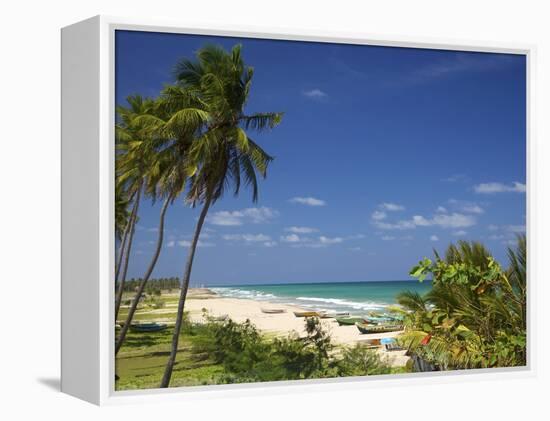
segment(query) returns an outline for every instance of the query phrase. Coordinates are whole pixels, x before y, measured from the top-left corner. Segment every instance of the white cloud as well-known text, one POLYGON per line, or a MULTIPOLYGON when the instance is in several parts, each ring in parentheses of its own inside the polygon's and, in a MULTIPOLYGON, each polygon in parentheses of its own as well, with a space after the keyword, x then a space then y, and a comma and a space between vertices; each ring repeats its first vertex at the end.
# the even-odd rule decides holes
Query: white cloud
POLYGON ((348 248, 348 250, 356 252, 361 251, 361 247, 352 247, 348 248))
POLYGON ((475 217, 458 213, 454 213, 450 214, 440 215, 435 215, 432 221, 432 225, 436 225, 440 226, 444 228, 456 228, 469 227, 475 225, 476 221, 475 217))
POLYGON ((223 239, 229 241, 241 241, 249 243, 254 242, 266 242, 271 241, 271 237, 267 235, 263 234, 228 234, 222 236, 223 239))
POLYGON ((323 200, 312 197, 295 197, 289 200, 292 203, 296 203, 305 205, 310 206, 325 206, 326 202, 323 200))
POLYGON ((250 208, 234 211, 220 211, 212 213, 207 219, 208 222, 213 225, 228 226, 240 226, 247 222, 256 223, 262 223, 267 222, 279 215, 278 211, 267 207, 260 207, 258 208, 250 208))
POLYGON ((286 228, 285 227, 285 231, 300 234, 305 234, 317 232, 319 231, 318 229, 309 227, 303 227, 294 226, 286 228))
POLYGON ((436 210, 437 213, 446 213, 447 211, 447 209, 446 208, 442 206, 438 206, 436 210))
POLYGON ((436 235, 431 235, 430 237, 430 241, 439 241, 439 237, 436 235))
MULTIPOLYGON (((167 245, 167 247, 174 247, 176 244, 181 247, 190 247, 191 245, 191 241, 187 240, 180 240, 178 241, 169 241, 167 245)), ((213 247, 216 245, 213 243, 207 242, 203 242, 199 240, 197 244, 197 247, 213 247)))
POLYGON ((392 203, 383 203, 379 205, 380 208, 385 210, 388 211, 401 211, 405 210, 405 207, 404 206, 392 203))
POLYGON ((301 237, 296 234, 291 234, 280 237, 280 241, 283 242, 290 243, 292 247, 298 247, 319 248, 341 243, 345 241, 345 239, 341 237, 332 237, 320 236, 316 238, 305 237, 301 237))
POLYGON ((387 214, 385 212, 376 210, 372 213, 371 218, 374 220, 382 220, 386 218, 387 216, 387 214))
POLYGON ((373 224, 380 229, 387 230, 400 230, 413 229, 419 226, 439 226, 443 228, 462 228, 471 226, 476 224, 476 220, 474 216, 461 214, 456 212, 451 214, 443 214, 439 213, 434 215, 430 220, 420 215, 414 215, 411 220, 402 220, 395 223, 390 223, 377 221, 373 221, 373 224))
POLYGON ((412 219, 414 225, 419 226, 428 226, 433 225, 433 221, 428 220, 424 217, 419 215, 415 215, 412 219))
POLYGON ((339 237, 329 238, 330 237, 320 236, 319 239, 320 243, 329 245, 330 244, 335 244, 343 242, 343 238, 339 237))
POLYGON ((513 192, 522 193, 526 192, 526 185, 519 182, 515 182, 510 185, 505 184, 496 182, 489 183, 484 183, 474 186, 474 192, 482 194, 490 194, 506 192, 513 192))
POLYGON ((210 215, 207 219, 208 222, 214 225, 227 226, 238 226, 244 224, 242 219, 244 215, 239 211, 218 211, 210 215))
POLYGON ((263 245, 266 247, 274 247, 278 244, 277 243, 276 241, 268 241, 263 243, 263 245))
POLYGON ((402 220, 403 221, 399 221, 396 223, 391 223, 376 221, 373 222, 376 227, 383 230, 400 230, 413 229, 417 226, 412 221, 402 220))
POLYGON ((479 205, 473 204, 467 204, 469 205, 465 205, 460 209, 464 212, 469 213, 479 214, 483 214, 484 212, 483 207, 482 209, 479 205))
POLYGON ((288 234, 290 235, 282 236, 280 237, 280 241, 284 242, 295 243, 301 242, 307 240, 302 238, 296 234, 288 234))
POLYGON ((460 231, 453 232, 452 235, 457 236, 463 237, 463 236, 467 235, 467 232, 463 230, 458 230, 460 231))
POLYGON ((382 222, 388 218, 387 212, 394 212, 401 211, 405 210, 405 207, 401 205, 393 203, 386 202, 378 205, 379 210, 375 210, 371 215, 372 224, 381 229, 399 229, 397 230, 405 229, 409 229, 414 228, 414 224, 409 221, 400 221, 396 223, 382 222))
POLYGON ((328 94, 318 88, 317 88, 312 89, 307 91, 303 91, 302 94, 307 97, 313 99, 318 99, 316 100, 324 99, 328 97, 328 94))
POLYGON ((278 211, 267 207, 262 207, 258 208, 249 208, 244 210, 243 212, 246 217, 251 219, 253 223, 263 223, 275 218, 279 215, 278 211))
POLYGON ((395 237, 393 236, 382 236, 381 239, 385 241, 391 241, 395 239, 395 237))
POLYGON ((454 199, 449 199, 448 202, 452 207, 454 209, 461 212, 476 214, 483 214, 485 211, 478 203, 460 200, 454 199))

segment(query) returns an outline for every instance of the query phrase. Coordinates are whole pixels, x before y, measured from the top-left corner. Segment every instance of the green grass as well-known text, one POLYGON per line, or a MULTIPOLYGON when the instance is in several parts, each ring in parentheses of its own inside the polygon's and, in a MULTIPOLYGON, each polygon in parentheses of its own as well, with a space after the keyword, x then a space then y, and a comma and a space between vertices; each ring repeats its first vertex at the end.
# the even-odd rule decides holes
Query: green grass
MULTIPOLYGON (((172 335, 172 328, 161 332, 141 333, 129 332, 125 342, 116 359, 116 369, 119 379, 116 383, 116 390, 124 390, 158 388, 168 359, 172 335)), ((223 374, 223 367, 219 364, 215 364, 208 355, 193 350, 193 345, 204 339, 200 328, 194 328, 192 333, 186 332, 182 333, 179 341, 180 345, 170 385, 171 387, 216 384, 219 376, 223 374)))
MULTIPOLYGON (((243 329, 243 325, 237 325, 228 330, 216 330, 217 324, 190 324, 187 318, 180 336, 178 353, 170 384, 170 387, 207 385, 231 382, 262 381, 291 379, 295 375, 282 372, 282 366, 273 366, 266 362, 265 358, 273 349, 269 350, 264 347, 272 342, 277 335, 273 333, 262 333, 260 339, 243 329), (220 337, 224 345, 221 349, 236 348, 220 360, 219 352, 212 352, 212 346, 220 337), (245 347, 241 349, 239 344, 245 347)), ((119 378, 115 386, 116 390, 149 389, 158 388, 168 360, 174 326, 169 326, 166 330, 159 332, 128 332, 126 339, 116 358, 116 372, 119 378)), ((176 321, 176 308, 163 308, 170 313, 154 313, 152 308, 144 305, 134 316, 134 321, 176 321)), ((296 348, 290 343, 286 343, 286 350, 282 355, 288 355, 294 365, 300 359, 309 361, 309 355, 295 354, 296 348)), ((330 359, 341 358, 341 350, 337 347, 330 352, 330 359)), ((408 372, 410 368, 393 368, 386 372, 394 374, 408 372)), ((125 319, 128 309, 122 308, 119 315, 119 321, 125 319)), ((330 377, 336 374, 333 368, 333 372, 324 372, 319 376, 330 377)), ((215 349, 220 349, 219 345, 215 345, 215 349)))
MULTIPOLYGON (((162 319, 165 321, 169 319, 173 322, 175 322, 177 313, 175 309, 174 312, 166 313, 153 313, 149 311, 145 312, 136 312, 133 318, 133 322, 140 321, 154 321, 158 319, 162 319)), ((127 313, 120 311, 118 319, 119 321, 123 321, 126 319, 127 313)))

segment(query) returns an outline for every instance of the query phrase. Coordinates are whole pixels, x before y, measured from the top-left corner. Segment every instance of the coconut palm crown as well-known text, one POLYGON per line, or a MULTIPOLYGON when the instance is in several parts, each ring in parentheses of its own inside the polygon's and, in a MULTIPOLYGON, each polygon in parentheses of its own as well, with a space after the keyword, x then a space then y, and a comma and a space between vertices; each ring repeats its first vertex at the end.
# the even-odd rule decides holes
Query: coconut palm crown
POLYGON ((232 185, 234 194, 238 195, 241 185, 241 178, 252 190, 252 198, 254 202, 258 200, 258 188, 256 172, 265 178, 268 165, 273 160, 250 136, 248 130, 262 131, 273 128, 281 122, 282 113, 258 113, 250 115, 244 114, 251 87, 254 72, 251 67, 245 66, 241 54, 241 46, 237 45, 228 53, 220 47, 206 46, 197 53, 198 61, 194 62, 185 59, 179 62, 175 70, 178 86, 183 88, 200 103, 207 114, 207 120, 200 134, 190 147, 186 168, 190 179, 187 199, 193 206, 207 199, 214 202, 223 196, 226 189, 232 185))
POLYGON ((244 112, 250 92, 254 70, 245 65, 241 55, 241 46, 237 45, 229 52, 217 46, 206 46, 197 52, 197 61, 181 60, 175 68, 177 84, 188 101, 197 106, 181 110, 177 118, 183 122, 189 122, 194 133, 194 139, 187 152, 184 162, 185 171, 189 179, 186 199, 193 206, 203 204, 191 243, 184 271, 170 356, 160 386, 168 388, 175 363, 183 317, 184 306, 189 284, 195 252, 201 230, 210 206, 223 196, 227 188, 232 188, 234 194, 238 195, 242 182, 251 188, 253 203, 258 200, 257 172, 265 178, 269 164, 273 159, 250 136, 248 131, 253 130, 259 132, 273 128, 279 124, 282 118, 282 113, 260 113, 249 115, 244 112), (195 130, 196 123, 201 122, 200 129, 195 130))

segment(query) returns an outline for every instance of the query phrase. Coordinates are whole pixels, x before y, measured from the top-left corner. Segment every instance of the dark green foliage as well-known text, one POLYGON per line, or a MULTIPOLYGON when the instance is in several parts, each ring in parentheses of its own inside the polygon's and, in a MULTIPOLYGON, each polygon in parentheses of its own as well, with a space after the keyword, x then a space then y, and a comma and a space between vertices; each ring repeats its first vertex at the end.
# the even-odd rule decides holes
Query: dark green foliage
MULTIPOLYGON (((148 282, 148 286, 146 290, 146 294, 154 294, 160 295, 162 291, 167 291, 169 292, 173 289, 180 289, 180 282, 179 278, 175 277, 165 278, 150 279, 148 282)), ((124 287, 124 292, 134 292, 139 285, 142 280, 133 278, 126 281, 124 287)))
POLYGON ((299 337, 295 334, 271 340, 262 335, 258 331, 248 320, 240 324, 233 321, 217 322, 209 318, 207 324, 201 326, 202 339, 194 340, 194 352, 211 355, 214 361, 224 367, 224 373, 218 381, 222 383, 233 383, 333 377, 337 375, 355 375, 353 376, 390 373, 390 368, 381 362, 379 357, 372 351, 358 347, 343 351, 343 358, 331 357, 330 352, 333 348, 330 337, 317 318, 306 318, 306 337, 299 337))
POLYGON ((382 362, 375 351, 361 344, 357 344, 353 347, 344 349, 341 360, 337 363, 337 372, 338 376, 356 376, 390 374, 391 368, 382 362))
MULTIPOLYGON (((249 322, 239 323, 229 320, 222 322, 216 321, 205 313, 207 323, 194 323, 190 321, 189 314, 185 311, 181 333, 183 345, 179 350, 173 380, 176 386, 310 379, 343 376, 360 376, 393 373, 392 369, 383 363, 375 352, 360 345, 334 352, 329 336, 317 319, 306 320, 306 336, 300 337, 296 334, 278 338, 272 338, 262 334, 249 322)), ((167 330, 150 334, 130 332, 117 359, 117 372, 121 379, 116 384, 117 390, 155 387, 164 365, 170 343, 170 332, 167 330)))
POLYGON ((398 302, 407 310, 406 325, 409 331, 401 339, 402 344, 419 356, 443 369, 453 369, 521 366, 526 364, 526 236, 519 236, 517 248, 508 250, 509 267, 506 271, 495 261, 488 250, 480 243, 461 242, 448 248, 443 259, 436 253, 435 263, 426 258, 411 270, 411 275, 422 279, 430 274, 433 278, 433 289, 423 297, 405 293, 398 295, 398 302))

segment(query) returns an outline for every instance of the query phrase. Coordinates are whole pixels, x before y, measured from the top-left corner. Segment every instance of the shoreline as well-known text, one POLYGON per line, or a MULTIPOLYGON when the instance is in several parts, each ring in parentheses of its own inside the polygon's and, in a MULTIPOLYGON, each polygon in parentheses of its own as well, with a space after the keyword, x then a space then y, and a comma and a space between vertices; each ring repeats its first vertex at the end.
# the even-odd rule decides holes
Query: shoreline
MULTIPOLYGON (((285 336, 295 332, 300 336, 305 336, 305 325, 304 318, 294 316, 293 311, 311 311, 311 309, 288 304, 273 303, 269 301, 238 298, 223 297, 212 291, 205 294, 206 287, 199 289, 190 289, 185 306, 192 321, 200 323, 204 322, 203 309, 207 310, 210 316, 217 317, 227 315, 236 322, 241 323, 249 319, 262 333, 285 336), (262 309, 284 309, 285 313, 270 314, 262 312, 262 309)), ((355 326, 339 326, 334 318, 320 319, 322 325, 329 333, 333 342, 337 346, 353 346, 358 343, 364 343, 372 339, 393 338, 398 336, 403 331, 369 334, 361 334, 355 326)), ((394 367, 404 366, 410 358, 405 355, 405 351, 385 351, 382 346, 377 351, 394 367)))

